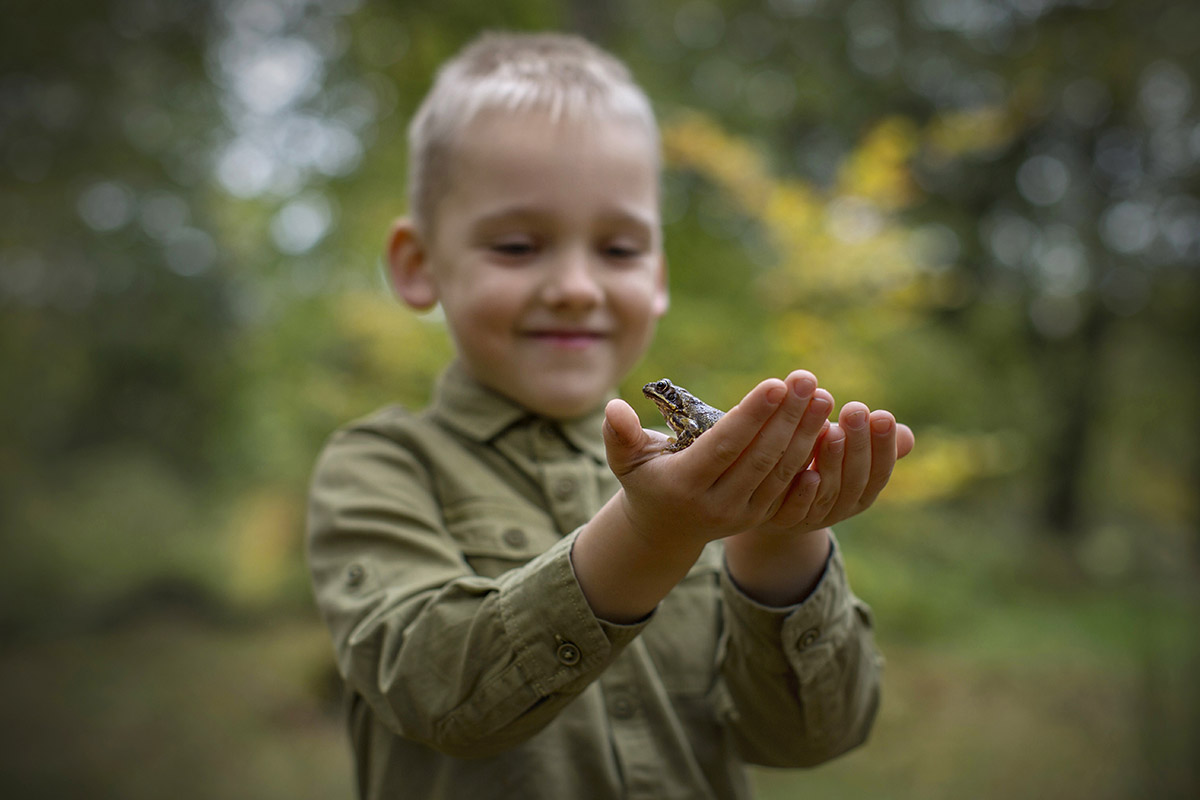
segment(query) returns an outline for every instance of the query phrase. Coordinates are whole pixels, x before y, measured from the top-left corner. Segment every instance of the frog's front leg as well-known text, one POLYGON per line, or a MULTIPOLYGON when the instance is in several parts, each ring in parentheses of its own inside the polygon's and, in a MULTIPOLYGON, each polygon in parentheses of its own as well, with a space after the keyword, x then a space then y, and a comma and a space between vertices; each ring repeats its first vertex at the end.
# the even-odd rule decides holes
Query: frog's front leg
POLYGON ((664 449, 667 452, 677 452, 689 446, 696 438, 689 433, 685 432, 679 434, 678 437, 670 439, 667 445, 664 449))
POLYGON ((681 413, 671 415, 671 426, 678 435, 669 442, 666 451, 671 452, 676 452, 689 446, 702 431, 701 426, 693 419, 681 413))

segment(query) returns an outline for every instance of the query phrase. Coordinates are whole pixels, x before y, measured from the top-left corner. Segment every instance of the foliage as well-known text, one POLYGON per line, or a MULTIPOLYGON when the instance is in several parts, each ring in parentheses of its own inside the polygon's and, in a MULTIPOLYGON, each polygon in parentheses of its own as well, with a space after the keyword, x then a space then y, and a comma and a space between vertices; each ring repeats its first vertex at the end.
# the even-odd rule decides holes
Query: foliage
MULTIPOLYGON (((413 316, 391 300, 378 260, 389 222, 404 211, 404 128, 439 62, 484 27, 581 29, 624 57, 658 103, 664 130, 663 203, 673 302, 652 349, 621 391, 666 374, 726 407, 762 376, 808 367, 839 397, 890 408, 918 430, 918 450, 901 464, 873 522, 847 526, 859 549, 856 583, 875 603, 922 665, 937 661, 976 609, 995 627, 1042 624, 1013 597, 1027 575, 1083 606, 1109 588, 1146 614, 1109 609, 1134 628, 1192 613, 1200 538, 1197 340, 1200 248, 1200 8, 1184 0, 855 0, 672 0, 660 3, 506 0, 486 4, 286 0, 16 2, 0 40, 0 410, 11 423, 0 438, 0 629, 28 641, 177 603, 218 616, 308 607, 301 551, 305 486, 313 458, 335 426, 388 402, 422 406, 451 349, 438 315, 413 316)), ((1114 637, 1121 643, 1172 676, 1193 653, 1114 637)), ((1171 730, 1193 724, 1194 696, 1170 717, 1171 730)), ((1142 665, 1110 664, 1123 692, 1142 665)), ((1085 668, 1084 686, 1104 685, 1100 656, 1085 668)), ((1147 700, 1147 731, 1170 702, 1147 700)), ((1039 634, 1104 616, 1094 609, 1039 634)), ((941 691, 909 675, 912 691, 941 691)))

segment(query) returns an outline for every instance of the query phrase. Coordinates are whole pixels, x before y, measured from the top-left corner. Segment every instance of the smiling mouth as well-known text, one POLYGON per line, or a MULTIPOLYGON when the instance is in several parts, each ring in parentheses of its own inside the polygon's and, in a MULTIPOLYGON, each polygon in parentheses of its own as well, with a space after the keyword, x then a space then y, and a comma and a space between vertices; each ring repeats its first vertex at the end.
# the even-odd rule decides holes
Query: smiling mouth
POLYGON ((567 348, 582 348, 604 339, 604 334, 593 331, 569 330, 547 330, 545 331, 533 331, 527 334, 532 339, 552 345, 567 348))

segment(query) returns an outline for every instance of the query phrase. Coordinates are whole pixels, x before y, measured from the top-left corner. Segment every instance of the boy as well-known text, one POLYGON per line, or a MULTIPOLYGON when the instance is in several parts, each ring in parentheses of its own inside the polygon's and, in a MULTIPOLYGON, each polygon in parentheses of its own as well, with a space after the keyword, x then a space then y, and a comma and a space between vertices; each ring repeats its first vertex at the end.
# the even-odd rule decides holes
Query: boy
POLYGON ((668 302, 659 222, 657 128, 648 101, 618 61, 573 36, 492 34, 480 38, 444 67, 410 127, 410 218, 395 223, 387 246, 394 290, 413 309, 441 304, 457 353, 423 415, 390 407, 337 433, 318 462, 311 494, 309 557, 318 604, 333 636, 339 667, 346 680, 359 792, 369 798, 748 798, 743 762, 803 766, 828 759, 864 741, 878 702, 878 670, 868 611, 850 592, 827 526, 865 509, 886 483, 898 452, 911 448, 911 434, 887 413, 850 403, 831 426, 832 397, 805 371, 762 382, 688 449, 664 454, 665 436, 642 429, 633 408, 613 397, 613 389, 641 357, 668 302))

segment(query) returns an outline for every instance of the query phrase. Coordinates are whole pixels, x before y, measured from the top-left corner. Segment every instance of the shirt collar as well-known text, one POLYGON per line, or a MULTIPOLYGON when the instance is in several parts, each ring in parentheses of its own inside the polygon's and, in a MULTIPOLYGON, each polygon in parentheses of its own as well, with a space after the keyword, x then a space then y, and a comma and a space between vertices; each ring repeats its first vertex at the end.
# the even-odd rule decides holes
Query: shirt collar
MULTIPOLYGON (((434 389, 432 409, 435 415, 450 427, 471 439, 482 442, 491 441, 513 425, 537 417, 518 403, 483 385, 470 376, 457 359, 441 375, 434 389)), ((607 461, 602 432, 604 412, 602 407, 581 417, 565 420, 550 420, 569 442, 601 463, 607 461)))
POLYGON ((569 442, 601 463, 606 463, 607 457, 603 439, 602 428, 605 417, 603 406, 585 416, 560 422, 559 427, 569 442))

